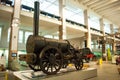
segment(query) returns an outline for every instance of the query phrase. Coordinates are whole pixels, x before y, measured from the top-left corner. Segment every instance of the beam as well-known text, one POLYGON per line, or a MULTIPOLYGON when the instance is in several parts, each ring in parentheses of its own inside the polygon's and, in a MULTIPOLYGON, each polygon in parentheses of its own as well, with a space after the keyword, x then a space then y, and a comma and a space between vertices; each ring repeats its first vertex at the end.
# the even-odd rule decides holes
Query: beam
POLYGON ((101 7, 105 7, 106 5, 108 5, 114 2, 113 0, 106 0, 106 1, 105 0, 104 1, 101 1, 101 3, 98 5, 97 6, 94 6, 94 10, 100 9, 101 7), (101 4, 101 3, 103 3, 101 4))
POLYGON ((86 5, 88 5, 86 6, 91 5, 97 2, 98 1, 100 0, 91 0, 83 4, 86 5))
POLYGON ((120 6, 116 6, 114 7, 110 7, 106 9, 97 11, 94 12, 98 13, 108 13, 114 11, 119 10, 120 6))
POLYGON ((82 2, 83 4, 91 0, 82 0, 82 2))
POLYGON ((94 4, 89 6, 91 9, 95 9, 100 7, 100 6, 104 6, 105 4, 106 2, 107 4, 108 0, 101 1, 101 0, 100 1, 94 4), (103 4, 104 4, 104 5, 103 5, 103 4))
POLYGON ((118 11, 114 11, 116 12, 109 12, 102 15, 108 16, 119 15, 120 15, 120 12, 118 11))
POLYGON ((99 12, 104 10, 109 9, 115 6, 120 4, 120 2, 119 1, 115 1, 117 2, 114 2, 105 6, 101 7, 100 8, 95 10, 95 12, 99 12))

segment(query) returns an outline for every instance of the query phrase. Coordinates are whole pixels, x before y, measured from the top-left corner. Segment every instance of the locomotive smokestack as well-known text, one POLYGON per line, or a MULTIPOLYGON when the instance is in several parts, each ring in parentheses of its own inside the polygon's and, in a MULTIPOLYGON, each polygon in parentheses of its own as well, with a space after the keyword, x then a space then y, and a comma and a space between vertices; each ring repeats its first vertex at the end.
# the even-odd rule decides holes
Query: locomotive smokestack
POLYGON ((33 33, 34 31, 33 35, 36 36, 38 35, 39 31, 39 14, 40 12, 39 7, 39 3, 40 2, 36 1, 34 3, 34 29, 33 33))

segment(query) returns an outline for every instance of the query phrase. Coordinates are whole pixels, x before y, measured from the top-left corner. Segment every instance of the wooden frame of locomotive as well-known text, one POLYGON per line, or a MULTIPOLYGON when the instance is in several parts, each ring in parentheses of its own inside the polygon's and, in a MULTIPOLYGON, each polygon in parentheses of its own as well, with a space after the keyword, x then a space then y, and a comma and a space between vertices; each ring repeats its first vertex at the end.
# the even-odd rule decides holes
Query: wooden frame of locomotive
POLYGON ((63 66, 63 68, 68 67, 66 66, 70 63, 74 63, 75 67, 77 70, 81 70, 83 66, 83 62, 79 55, 79 51, 76 50, 69 42, 70 41, 64 40, 58 40, 46 38, 43 37, 38 35, 39 25, 39 2, 36 1, 35 3, 34 16, 34 34, 29 36, 27 41, 26 48, 27 54, 25 55, 19 55, 20 58, 19 59, 23 61, 26 61, 28 63, 29 67, 35 71, 39 71, 41 70, 45 73, 50 75, 52 74, 56 74, 63 66))

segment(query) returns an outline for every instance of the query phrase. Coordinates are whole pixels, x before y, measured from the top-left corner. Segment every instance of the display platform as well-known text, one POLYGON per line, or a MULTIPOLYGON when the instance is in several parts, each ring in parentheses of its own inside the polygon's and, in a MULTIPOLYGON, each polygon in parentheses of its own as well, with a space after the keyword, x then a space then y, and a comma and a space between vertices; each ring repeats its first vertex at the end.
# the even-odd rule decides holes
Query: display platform
POLYGON ((64 68, 66 69, 62 69, 55 75, 47 75, 42 72, 43 71, 35 72, 31 70, 22 71, 18 71, 13 73, 14 75, 17 79, 15 80, 83 80, 95 77, 97 76, 97 69, 95 68, 89 68, 82 70, 78 71, 74 69, 76 68, 64 68))

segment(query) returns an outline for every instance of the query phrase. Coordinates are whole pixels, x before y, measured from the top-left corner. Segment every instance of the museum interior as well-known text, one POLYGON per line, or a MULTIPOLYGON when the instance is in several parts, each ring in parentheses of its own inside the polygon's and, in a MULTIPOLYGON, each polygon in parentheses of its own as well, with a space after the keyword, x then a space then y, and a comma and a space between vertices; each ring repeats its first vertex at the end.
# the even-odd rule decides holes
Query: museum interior
POLYGON ((120 21, 120 0, 0 0, 0 80, 120 80, 120 21))

